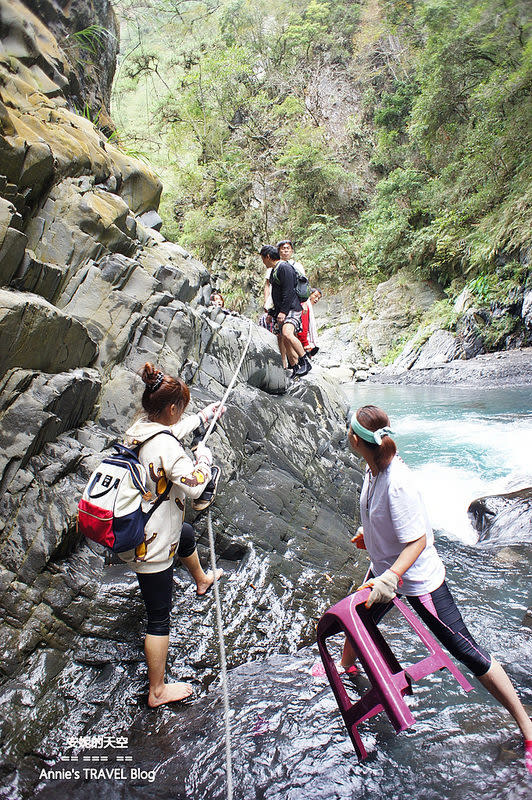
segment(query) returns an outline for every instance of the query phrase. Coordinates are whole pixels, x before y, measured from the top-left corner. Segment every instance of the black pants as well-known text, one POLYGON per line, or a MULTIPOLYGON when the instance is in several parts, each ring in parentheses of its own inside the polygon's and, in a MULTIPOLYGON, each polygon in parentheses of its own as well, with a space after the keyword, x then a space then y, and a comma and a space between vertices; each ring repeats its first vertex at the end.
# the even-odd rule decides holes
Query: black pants
MULTIPOLYGON (((137 573, 137 577, 146 609, 148 618, 147 629, 148 634, 160 636, 168 636, 170 629, 170 614, 172 606, 173 564, 165 570, 152 573, 137 573)), ((190 524, 184 522, 177 552, 178 556, 186 558, 195 552, 196 546, 194 530, 190 524)))
MULTIPOLYGON (((421 596, 406 596, 407 600, 434 635, 454 657, 470 669, 473 674, 478 677, 484 675, 489 669, 491 665, 491 657, 489 653, 477 644, 462 618, 445 580, 435 591, 421 596)), ((373 611, 372 618, 377 624, 394 604, 375 604, 371 607, 373 611)))

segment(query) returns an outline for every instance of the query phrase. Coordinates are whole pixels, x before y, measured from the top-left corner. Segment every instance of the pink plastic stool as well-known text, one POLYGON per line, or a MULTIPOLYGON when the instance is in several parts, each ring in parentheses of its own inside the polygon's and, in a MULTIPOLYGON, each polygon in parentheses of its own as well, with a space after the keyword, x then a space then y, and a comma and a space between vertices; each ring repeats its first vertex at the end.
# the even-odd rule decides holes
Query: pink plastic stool
POLYGON ((417 634, 429 651, 429 655, 403 670, 399 663, 370 615, 372 611, 363 605, 371 592, 370 588, 360 590, 336 604, 323 615, 318 624, 317 631, 318 646, 326 673, 354 747, 360 760, 364 759, 367 754, 357 729, 358 725, 384 710, 388 716, 397 733, 413 725, 416 721, 403 698, 404 694, 413 694, 411 683, 439 670, 447 668, 466 692, 473 688, 446 654, 419 618, 402 602, 396 598, 392 602, 417 634), (351 703, 325 642, 326 638, 344 632, 373 687, 355 703, 351 703))

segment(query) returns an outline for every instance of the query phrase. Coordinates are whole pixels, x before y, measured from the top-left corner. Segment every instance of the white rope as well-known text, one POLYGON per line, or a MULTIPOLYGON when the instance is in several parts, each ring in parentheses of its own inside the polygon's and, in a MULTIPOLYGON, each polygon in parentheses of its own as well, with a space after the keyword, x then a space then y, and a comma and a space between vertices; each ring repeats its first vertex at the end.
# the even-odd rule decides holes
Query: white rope
MULTIPOLYGON (((227 800, 233 800, 232 758, 231 739, 229 694, 227 676, 227 663, 223 630, 223 623, 217 573, 214 536, 212 526, 211 511, 209 507, 207 517, 207 522, 209 542, 211 566, 214 578, 213 587, 216 611, 217 631, 218 635, 221 671, 221 677, 224 712, 225 736, 226 769, 227 779, 227 800)), ((233 387, 251 342, 252 324, 250 319, 248 339, 234 374, 202 441, 204 445, 212 432, 233 387)))
POLYGON ((232 379, 223 397, 204 437, 201 443, 205 444, 212 432, 216 423, 221 415, 224 405, 228 398, 228 397, 232 390, 237 377, 240 370, 251 341, 252 327, 252 323, 250 319, 249 326, 248 340, 247 342, 235 371, 232 379))
POLYGON ((221 668, 221 677, 224 712, 225 734, 226 771, 227 779, 227 796, 228 800, 233 800, 232 760, 230 718, 229 694, 227 676, 227 664, 225 646, 223 631, 223 624, 217 575, 216 574, 216 565, 214 541, 214 537, 212 528, 211 511, 209 507, 207 519, 211 562, 211 567, 214 577, 214 583, 213 588, 215 600, 217 627, 221 668))

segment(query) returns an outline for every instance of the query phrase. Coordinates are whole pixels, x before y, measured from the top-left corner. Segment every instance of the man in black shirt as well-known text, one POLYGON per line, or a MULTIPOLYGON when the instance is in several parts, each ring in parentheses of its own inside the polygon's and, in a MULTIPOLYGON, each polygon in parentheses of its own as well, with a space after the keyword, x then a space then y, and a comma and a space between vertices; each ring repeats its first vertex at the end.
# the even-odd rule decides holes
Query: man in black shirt
POLYGON ((270 272, 269 281, 271 286, 273 307, 267 311, 276 320, 277 330, 273 331, 281 335, 293 377, 300 377, 307 374, 312 367, 303 347, 296 334, 302 330, 301 319, 301 301, 296 292, 297 274, 291 264, 280 260, 278 249, 265 244, 260 251, 260 255, 265 266, 270 272))

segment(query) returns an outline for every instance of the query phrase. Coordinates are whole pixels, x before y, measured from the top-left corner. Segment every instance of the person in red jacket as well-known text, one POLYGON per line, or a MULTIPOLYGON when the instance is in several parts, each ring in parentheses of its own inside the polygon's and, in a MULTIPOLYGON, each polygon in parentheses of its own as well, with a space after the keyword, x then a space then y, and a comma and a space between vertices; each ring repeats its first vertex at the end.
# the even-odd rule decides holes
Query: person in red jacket
POLYGON ((322 298, 322 292, 318 289, 312 289, 309 299, 302 303, 302 314, 301 318, 302 330, 297 335, 307 355, 312 356, 316 355, 319 349, 318 344, 317 329, 314 316, 313 307, 322 298))

